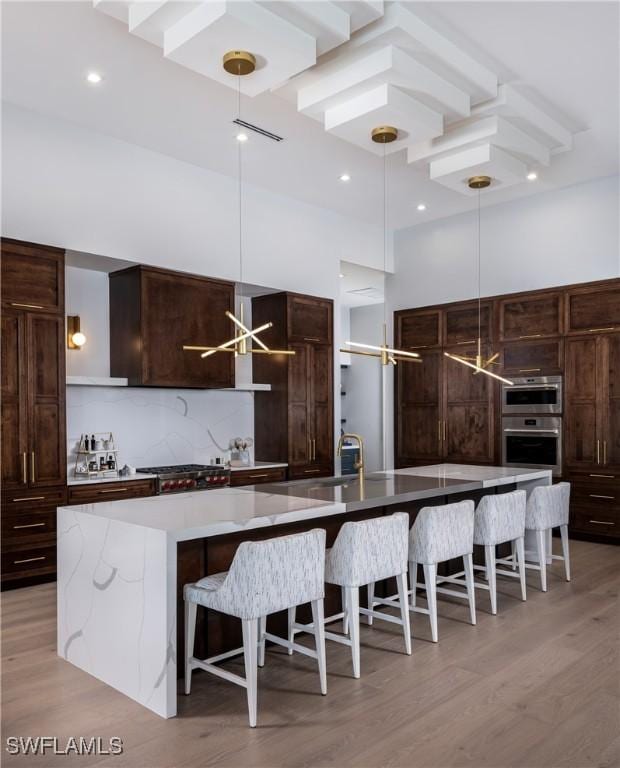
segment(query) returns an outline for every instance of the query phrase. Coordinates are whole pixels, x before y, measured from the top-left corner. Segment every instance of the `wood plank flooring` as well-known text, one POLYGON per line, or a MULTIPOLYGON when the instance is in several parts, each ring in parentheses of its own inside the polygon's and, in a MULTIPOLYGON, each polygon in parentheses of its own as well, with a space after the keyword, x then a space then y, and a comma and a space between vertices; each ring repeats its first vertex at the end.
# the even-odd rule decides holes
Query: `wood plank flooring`
MULTIPOLYGON (((268 651, 265 669, 259 670, 259 728, 248 729, 245 690, 203 673, 194 673, 193 694, 179 699, 179 717, 166 722, 93 678, 56 657, 54 583, 2 594, 2 668, 3 766, 65 766, 67 758, 60 756, 9 756, 4 749, 7 736, 55 735, 63 743, 68 737, 119 736, 125 745, 122 756, 71 756, 72 766, 125 766, 133 768, 174 768, 204 766, 294 768, 321 766, 446 768, 471 766, 495 768, 611 768, 620 765, 620 658, 618 596, 620 581, 620 547, 572 541, 573 582, 564 582, 561 562, 551 568, 548 594, 540 593, 537 572, 528 572, 528 602, 518 600, 518 580, 498 579, 499 614, 491 616, 486 592, 477 590, 478 624, 470 627, 466 602, 439 600, 439 644, 431 643, 427 617, 413 614, 413 656, 405 656, 399 627, 383 622, 362 629, 362 678, 352 679, 349 648, 328 642, 328 695, 322 698, 314 661, 298 654, 289 658, 282 649, 268 651)), ((242 673, 241 662, 232 661, 229 668, 242 673)))

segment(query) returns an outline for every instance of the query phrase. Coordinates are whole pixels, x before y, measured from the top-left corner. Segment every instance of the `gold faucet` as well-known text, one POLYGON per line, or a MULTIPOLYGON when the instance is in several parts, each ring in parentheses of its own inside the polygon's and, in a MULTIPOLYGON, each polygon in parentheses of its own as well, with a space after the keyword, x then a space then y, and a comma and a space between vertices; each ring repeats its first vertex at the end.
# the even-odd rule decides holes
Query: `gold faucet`
POLYGON ((354 439, 358 442, 359 448, 359 455, 358 459, 354 464, 354 469, 358 470, 360 482, 364 482, 364 455, 363 440, 360 435, 352 433, 348 433, 340 436, 337 449, 337 456, 341 457, 344 443, 346 439, 354 439))

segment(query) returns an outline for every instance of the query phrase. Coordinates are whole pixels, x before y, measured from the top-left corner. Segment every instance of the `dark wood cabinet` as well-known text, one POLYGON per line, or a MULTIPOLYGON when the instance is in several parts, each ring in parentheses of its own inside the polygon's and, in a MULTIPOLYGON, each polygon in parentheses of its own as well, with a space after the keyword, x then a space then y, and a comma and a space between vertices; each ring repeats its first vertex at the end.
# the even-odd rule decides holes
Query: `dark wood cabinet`
POLYGON ((231 472, 230 487, 236 487, 268 483, 280 482, 286 480, 286 467, 262 467, 261 466, 245 469, 236 469, 231 472))
POLYGON ((20 584, 22 579, 32 583, 39 577, 53 577, 56 560, 47 553, 34 553, 29 550, 55 547, 55 508, 65 500, 66 469, 65 376, 64 253, 58 249, 2 239, 2 369, 1 373, 2 449, 2 583, 20 584))
POLYGON ((565 314, 566 320, 566 332, 570 335, 576 334, 609 332, 616 330, 620 331, 620 290, 618 286, 618 279, 613 281, 604 281, 598 284, 574 287, 567 291, 566 296, 565 314))
MULTIPOLYGON (((447 347, 456 346, 474 347, 478 339, 479 317, 480 313, 480 335, 483 341, 491 339, 493 335, 493 303, 485 300, 481 302, 479 309, 477 301, 472 301, 461 304, 449 305, 443 310, 443 346, 447 347)), ((469 354, 462 350, 456 354, 469 354)))
POLYGON ((52 247, 2 238, 2 263, 1 267, 2 285, 2 306, 31 311, 42 311, 64 314, 64 250, 52 247))
POLYGON ((503 374, 516 377, 523 376, 534 376, 555 375, 561 373, 563 369, 564 340, 560 338, 543 338, 504 343, 501 348, 502 354, 502 366, 503 374))
POLYGON ((225 388, 234 386, 234 356, 232 352, 220 352, 203 359, 198 351, 183 351, 183 345, 216 346, 235 336, 235 326, 226 315, 226 311, 234 312, 234 287, 232 283, 147 267, 138 266, 110 274, 110 300, 111 376, 128 377, 130 386, 141 386, 192 388, 225 388))
POLYGON ((593 336, 586 338, 577 338, 567 339, 565 343, 565 403, 564 426, 564 465, 567 469, 594 468, 600 466, 601 454, 601 416, 600 397, 601 377, 599 367, 601 363, 600 339, 593 336))
POLYGON ((149 478, 139 480, 131 480, 97 483, 86 483, 82 485, 73 484, 68 487, 68 501, 69 505, 87 504, 136 498, 147 497, 155 495, 155 481, 149 478))
POLYGON ((395 313, 395 336, 400 339, 400 348, 408 350, 440 347, 442 343, 443 325, 443 315, 441 311, 432 309, 413 312, 405 310, 395 313))
POLYGON ((559 336, 563 334, 563 295, 558 291, 551 292, 539 292, 532 294, 521 294, 498 300, 499 341, 518 341, 548 337, 559 336))
MULTIPOLYGON (((421 352, 423 363, 403 363, 398 365, 395 374, 395 464, 399 467, 448 461, 478 463, 494 463, 496 454, 494 400, 496 389, 494 382, 485 376, 474 376, 472 370, 444 356, 444 351, 459 355, 474 355, 476 351, 478 312, 477 302, 469 302, 444 310, 411 310, 396 313, 395 322, 395 347, 406 347, 400 334, 404 332, 412 342, 415 334, 425 327, 433 331, 423 340, 435 342, 434 332, 443 329, 443 338, 453 339, 453 346, 443 345, 433 350, 434 343, 428 343, 429 350, 421 352)), ((492 330, 493 307, 488 301, 481 304, 481 313, 483 332, 492 330)), ((486 344, 482 352, 489 352, 486 344)))
POLYGON ((294 350, 295 356, 257 355, 253 358, 254 382, 271 384, 272 392, 256 392, 255 397, 255 456, 258 461, 276 461, 288 463, 288 477, 295 478, 333 474, 334 433, 333 428, 333 305, 330 300, 288 293, 280 293, 254 298, 252 302, 253 324, 274 323, 262 337, 271 348, 294 350))

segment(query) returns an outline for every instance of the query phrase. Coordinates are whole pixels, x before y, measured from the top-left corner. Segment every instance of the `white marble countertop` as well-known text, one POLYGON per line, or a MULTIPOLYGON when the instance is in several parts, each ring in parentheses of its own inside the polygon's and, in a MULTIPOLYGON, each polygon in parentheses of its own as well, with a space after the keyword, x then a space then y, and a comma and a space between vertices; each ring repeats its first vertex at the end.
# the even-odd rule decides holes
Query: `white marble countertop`
POLYGON ((515 467, 480 466, 460 464, 443 463, 434 465, 404 468, 397 470, 390 470, 382 473, 388 475, 403 475, 434 478, 440 480, 444 480, 448 478, 467 480, 474 482, 481 482, 483 488, 499 485, 510 484, 538 479, 551 478, 551 470, 515 467))
POLYGON ((262 469, 283 468, 289 467, 287 463, 275 462, 266 462, 258 461, 246 466, 231 466, 230 468, 231 472, 248 471, 258 470, 262 469))
POLYGON ((344 513, 346 509, 345 505, 312 499, 264 493, 238 488, 221 488, 207 492, 201 491, 71 506, 64 509, 106 520, 117 521, 142 528, 166 532, 174 541, 181 541, 232 533, 242 530, 276 525, 344 513))
POLYGON ((145 480, 155 478, 158 476, 154 474, 144 473, 137 473, 133 475, 126 475, 115 477, 98 478, 92 477, 84 478, 80 478, 73 476, 68 477, 67 482, 67 486, 79 486, 92 484, 111 483, 124 483, 139 480, 145 480))

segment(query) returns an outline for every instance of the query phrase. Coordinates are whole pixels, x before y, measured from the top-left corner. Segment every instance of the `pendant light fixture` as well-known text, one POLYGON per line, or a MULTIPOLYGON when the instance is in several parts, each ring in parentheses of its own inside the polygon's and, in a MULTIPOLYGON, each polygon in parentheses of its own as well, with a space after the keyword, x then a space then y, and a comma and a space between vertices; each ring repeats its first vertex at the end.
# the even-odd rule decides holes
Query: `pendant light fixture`
POLYGON ((489 187, 492 180, 489 176, 482 175, 469 178, 467 186, 478 191, 477 221, 477 238, 478 242, 477 251, 478 281, 478 324, 477 355, 470 357, 444 352, 445 356, 474 370, 474 375, 481 373, 512 386, 514 382, 488 370, 491 365, 498 365, 499 353, 493 354, 485 360, 482 354, 481 329, 481 247, 480 240, 481 198, 481 190, 489 187))
MULTIPOLYGON (((341 352, 378 358, 383 366, 395 365, 399 362, 422 362, 418 353, 397 349, 387 345, 387 306, 384 294, 384 319, 382 333, 382 342, 381 346, 351 341, 346 341, 347 348, 340 348, 341 352), (352 346, 359 349, 351 349, 352 346)), ((384 284, 387 268, 387 177, 385 145, 392 142, 398 138, 398 131, 396 127, 384 125, 372 129, 371 138, 373 142, 383 144, 383 250, 384 284)))
MULTIPOLYGON (((244 321, 244 307, 242 298, 243 288, 242 192, 242 146, 247 140, 247 135, 240 131, 236 137, 238 144, 238 210, 239 232, 238 244, 239 254, 239 289, 240 299, 237 315, 227 310, 226 315, 234 325, 234 337, 219 346, 206 346, 184 345, 183 349, 187 351, 200 351, 203 359, 220 352, 233 353, 235 357, 250 353, 254 354, 295 355, 295 350, 279 350, 270 349, 257 335, 273 326, 271 321, 253 329, 248 328, 244 321), (249 338, 258 345, 256 349, 249 347, 247 343, 249 338)), ((251 74, 256 69, 256 58, 251 52, 238 50, 228 51, 224 56, 222 64, 225 71, 230 74, 237 77, 237 124, 241 119, 241 77, 251 74)))

